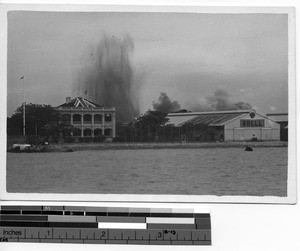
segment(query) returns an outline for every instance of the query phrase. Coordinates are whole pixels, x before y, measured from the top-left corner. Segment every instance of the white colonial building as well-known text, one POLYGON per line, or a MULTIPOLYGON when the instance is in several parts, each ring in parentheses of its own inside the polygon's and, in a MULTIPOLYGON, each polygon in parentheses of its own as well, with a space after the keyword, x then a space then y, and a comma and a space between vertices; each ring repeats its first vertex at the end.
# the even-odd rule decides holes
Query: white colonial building
POLYGON ((235 110, 231 111, 221 111, 199 112, 175 113, 169 113, 167 117, 170 121, 168 123, 176 127, 182 128, 181 131, 186 135, 181 135, 181 137, 187 140, 191 139, 195 141, 235 141, 256 140, 260 140, 264 141, 269 140, 280 140, 280 125, 273 120, 265 116, 260 115, 253 110, 235 110))
POLYGON ((77 97, 73 99, 67 97, 65 103, 61 105, 56 108, 60 113, 66 117, 75 128, 75 129, 71 136, 76 137, 96 137, 101 135, 112 138, 116 137, 116 119, 115 117, 116 111, 114 107, 104 107, 81 97, 77 97))

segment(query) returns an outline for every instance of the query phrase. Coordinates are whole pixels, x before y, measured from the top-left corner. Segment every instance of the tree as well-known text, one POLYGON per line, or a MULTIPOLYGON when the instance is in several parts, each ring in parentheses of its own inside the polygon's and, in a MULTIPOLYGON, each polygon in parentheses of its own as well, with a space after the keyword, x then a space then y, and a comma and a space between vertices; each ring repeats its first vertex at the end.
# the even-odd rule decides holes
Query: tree
POLYGON ((142 123, 142 126, 146 126, 151 125, 149 126, 153 127, 157 125, 165 125, 168 120, 166 117, 167 115, 167 113, 159 111, 155 111, 149 110, 147 112, 136 119, 136 122, 137 124, 142 123))
MULTIPOLYGON (((70 134, 73 128, 68 120, 50 105, 38 104, 34 104, 30 103, 25 106, 25 127, 26 135, 37 135, 40 137, 51 138, 55 140, 55 141, 62 135, 70 134)), ((14 114, 8 120, 8 131, 18 131, 20 135, 22 135, 23 125, 23 106, 19 106, 16 110, 14 114), (11 129, 15 128, 15 130, 11 129)))
POLYGON ((134 141, 139 142, 152 141, 156 140, 160 126, 165 126, 168 121, 167 117, 166 119, 167 114, 163 112, 159 111, 154 111, 150 110, 143 114, 137 118, 129 124, 117 124, 117 136, 118 140, 123 141, 134 141))

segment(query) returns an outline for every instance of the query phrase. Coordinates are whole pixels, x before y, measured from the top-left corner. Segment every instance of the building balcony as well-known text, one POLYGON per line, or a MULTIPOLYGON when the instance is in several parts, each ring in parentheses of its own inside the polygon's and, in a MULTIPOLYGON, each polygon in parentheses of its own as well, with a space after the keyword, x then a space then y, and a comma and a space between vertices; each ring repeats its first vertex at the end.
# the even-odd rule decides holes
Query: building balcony
POLYGON ((66 112, 75 111, 86 111, 99 112, 97 111, 102 112, 114 112, 117 110, 113 107, 56 107, 57 110, 62 111, 68 111, 66 112))

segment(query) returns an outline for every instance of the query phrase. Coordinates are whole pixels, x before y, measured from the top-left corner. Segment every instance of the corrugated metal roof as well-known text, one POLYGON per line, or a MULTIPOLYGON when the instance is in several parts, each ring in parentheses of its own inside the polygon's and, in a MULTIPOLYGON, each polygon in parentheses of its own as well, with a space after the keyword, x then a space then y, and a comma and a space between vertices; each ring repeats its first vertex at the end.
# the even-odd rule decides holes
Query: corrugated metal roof
POLYGON ((288 114, 267 114, 267 117, 272 120, 276 122, 288 122, 288 114))
POLYGON ((169 116, 168 114, 167 118, 169 119, 168 124, 172 124, 176 126, 181 125, 179 124, 185 123, 190 120, 196 117, 197 117, 197 115, 193 115, 179 116, 169 116))
POLYGON ((81 97, 77 97, 71 100, 70 101, 70 102, 63 104, 57 107, 67 107, 84 108, 89 108, 98 107, 102 107, 102 106, 93 102, 88 100, 81 97))
POLYGON ((235 114, 226 114, 208 115, 210 114, 203 115, 199 115, 194 119, 191 121, 189 122, 192 123, 193 125, 202 124, 203 124, 211 126, 219 126, 223 125, 227 122, 232 120, 233 119, 238 117, 242 115, 238 113, 235 114))
POLYGON ((232 120, 250 112, 252 110, 237 110, 233 111, 215 111, 209 112, 187 113, 172 113, 168 114, 167 118, 169 118, 169 124, 173 124, 175 126, 181 126, 187 123, 190 123, 194 125, 200 124, 204 124, 210 126, 221 126, 232 120))

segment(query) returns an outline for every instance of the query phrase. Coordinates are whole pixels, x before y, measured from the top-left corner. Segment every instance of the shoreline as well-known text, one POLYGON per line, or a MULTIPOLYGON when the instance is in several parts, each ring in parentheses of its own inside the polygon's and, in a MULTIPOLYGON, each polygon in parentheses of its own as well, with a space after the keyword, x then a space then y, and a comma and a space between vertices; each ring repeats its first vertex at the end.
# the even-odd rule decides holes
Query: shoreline
POLYGON ((183 142, 165 143, 161 142, 157 143, 153 142, 154 143, 136 143, 138 142, 132 143, 74 143, 70 144, 66 143, 56 144, 52 144, 45 147, 46 152, 68 152, 90 150, 132 150, 143 149, 147 150, 152 149, 191 149, 214 148, 244 148, 249 145, 254 148, 267 147, 288 147, 288 142, 277 141, 261 142, 243 142, 183 142))

